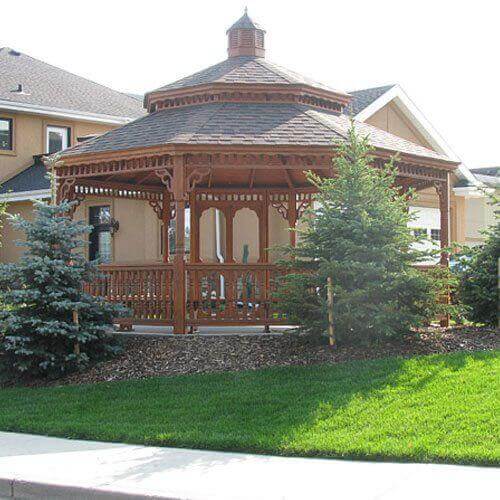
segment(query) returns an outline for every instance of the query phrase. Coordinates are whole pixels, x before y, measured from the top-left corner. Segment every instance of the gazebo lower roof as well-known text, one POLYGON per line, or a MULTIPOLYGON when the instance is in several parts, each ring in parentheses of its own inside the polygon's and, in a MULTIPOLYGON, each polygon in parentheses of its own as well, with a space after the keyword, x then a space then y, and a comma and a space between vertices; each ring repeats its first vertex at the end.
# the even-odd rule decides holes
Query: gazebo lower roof
MULTIPOLYGON (((317 109, 303 105, 290 103, 229 103, 204 104, 167 109, 153 113, 65 151, 62 155, 70 161, 77 156, 84 162, 85 157, 123 151, 169 145, 238 147, 258 146, 269 149, 275 147, 328 147, 346 138, 351 121, 346 115, 317 109)), ((353 121, 358 134, 369 137, 370 142, 375 148, 428 160, 454 164, 445 156, 367 124, 353 121)))

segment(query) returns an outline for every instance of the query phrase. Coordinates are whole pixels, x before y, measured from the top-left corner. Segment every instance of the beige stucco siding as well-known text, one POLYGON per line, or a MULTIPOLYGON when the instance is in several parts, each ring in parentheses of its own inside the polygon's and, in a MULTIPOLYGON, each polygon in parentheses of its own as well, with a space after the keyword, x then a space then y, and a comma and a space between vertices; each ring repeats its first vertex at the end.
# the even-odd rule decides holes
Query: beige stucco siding
MULTIPOLYGON (((14 229, 6 216, 2 222, 4 227, 3 228, 0 243, 0 262, 12 262, 17 261, 25 249, 16 245, 16 240, 24 240, 23 233, 22 233, 14 229)), ((31 220, 33 216, 32 202, 18 202, 20 203, 10 204, 8 208, 8 213, 11 215, 19 214, 26 219, 31 220)))
MULTIPOLYGON (((74 219, 88 222, 89 206, 110 205, 112 216, 121 224, 113 239, 113 260, 117 263, 161 262, 160 237, 160 222, 155 213, 146 201, 89 197, 76 210, 74 219)), ((244 245, 249 245, 249 263, 257 262, 259 257, 258 219, 255 213, 248 209, 238 211, 235 216, 233 245, 235 260, 241 263, 244 245)), ((209 209, 204 212, 200 220, 200 256, 203 262, 210 263, 217 262, 216 248, 215 209, 209 209)), ((465 236, 464 211, 465 213, 464 199, 452 196, 450 204, 451 214, 451 241, 474 243, 475 233, 465 236)), ((274 208, 269 209, 269 247, 287 244, 289 240, 288 224, 274 208)), ((4 262, 17 260, 22 250, 14 245, 14 240, 22 237, 7 223, 3 231, 3 245, 0 249, 0 260, 4 262)), ((439 208, 438 199, 434 189, 429 189, 419 193, 412 206, 439 208)), ((19 213, 24 217, 32 218, 32 206, 30 202, 16 202, 9 205, 9 213, 19 213)), ((221 218, 221 253, 225 258, 225 221, 222 213, 221 218)), ((270 263, 279 258, 278 252, 271 250, 269 256, 270 263)), ((468 225, 477 223, 473 221, 468 225)))
POLYGON ((463 198, 466 208, 464 216, 465 233, 464 238, 466 243, 470 245, 475 245, 484 241, 483 231, 495 223, 495 218, 494 207, 488 203, 488 199, 486 197, 480 198, 473 198, 463 198))
POLYGON ((89 197, 75 211, 74 219, 88 222, 90 206, 110 205, 112 217, 120 223, 119 229, 112 239, 114 261, 118 263, 134 263, 153 262, 161 260, 160 249, 160 223, 155 213, 146 201, 140 200, 116 199, 89 197))
POLYGON ((21 113, 3 112, 0 108, 0 116, 14 119, 13 120, 14 151, 10 152, 0 151, 0 182, 10 178, 32 164, 34 155, 46 153, 46 127, 51 125, 71 128, 71 141, 72 145, 76 143, 77 137, 92 134, 100 134, 117 127, 114 125, 109 125, 97 123, 70 121, 61 120, 46 116, 21 113))

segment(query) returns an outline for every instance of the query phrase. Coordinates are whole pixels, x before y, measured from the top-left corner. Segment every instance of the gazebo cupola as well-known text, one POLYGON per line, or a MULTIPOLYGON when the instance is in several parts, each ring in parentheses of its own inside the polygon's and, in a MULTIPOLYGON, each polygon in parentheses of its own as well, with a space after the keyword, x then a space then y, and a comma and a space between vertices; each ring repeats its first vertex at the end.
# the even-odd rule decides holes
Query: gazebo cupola
POLYGON ((273 63, 265 58, 265 30, 250 18, 246 11, 227 31, 228 43, 228 56, 226 60, 193 74, 147 93, 144 100, 145 107, 151 113, 164 109, 214 103, 282 103, 301 104, 340 113, 350 101, 350 96, 345 92, 336 90, 273 63))
POLYGON ((265 57, 265 31, 248 16, 247 8, 245 8, 244 15, 227 30, 228 40, 228 57, 245 56, 265 57))

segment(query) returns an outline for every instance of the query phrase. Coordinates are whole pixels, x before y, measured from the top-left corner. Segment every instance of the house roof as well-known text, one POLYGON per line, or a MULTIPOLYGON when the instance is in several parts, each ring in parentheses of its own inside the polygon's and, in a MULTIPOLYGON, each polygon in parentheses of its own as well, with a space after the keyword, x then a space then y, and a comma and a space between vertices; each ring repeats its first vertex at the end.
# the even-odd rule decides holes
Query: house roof
MULTIPOLYGON (((218 145, 255 145, 266 146, 281 145, 330 146, 334 140, 344 140, 350 125, 350 120, 347 116, 302 105, 289 103, 239 103, 230 102, 206 104, 167 109, 154 113, 64 151, 63 156, 88 153, 98 153, 169 144, 218 145)), ((368 135, 373 146, 393 151, 434 159, 447 160, 444 156, 369 125, 356 121, 355 126, 361 135, 368 135)))
POLYGON ((114 90, 46 63, 10 48, 0 48, 0 108, 3 103, 16 103, 76 112, 96 114, 113 117, 136 118, 145 114, 140 101, 129 95, 114 90), (22 91, 18 91, 21 85, 22 91))
POLYGON ((234 56, 196 73, 159 88, 151 92, 158 92, 179 89, 212 83, 252 84, 275 85, 297 84, 309 86, 341 94, 345 94, 345 92, 333 89, 325 85, 291 70, 284 68, 261 57, 251 56, 234 56))
POLYGON ((33 157, 33 164, 5 182, 0 187, 0 194, 27 192, 42 190, 46 190, 50 188, 50 183, 46 176, 47 176, 47 172, 46 168, 41 160, 41 155, 37 155, 33 157))
POLYGON ((500 188, 500 167, 496 166, 491 167, 483 167, 471 169, 471 171, 475 178, 481 183, 489 187, 496 188, 500 188))
POLYGON ((396 85, 391 84, 385 86, 363 89, 353 91, 349 91, 349 93, 352 97, 351 101, 344 111, 345 113, 350 115, 355 116, 374 102, 380 97, 396 85))

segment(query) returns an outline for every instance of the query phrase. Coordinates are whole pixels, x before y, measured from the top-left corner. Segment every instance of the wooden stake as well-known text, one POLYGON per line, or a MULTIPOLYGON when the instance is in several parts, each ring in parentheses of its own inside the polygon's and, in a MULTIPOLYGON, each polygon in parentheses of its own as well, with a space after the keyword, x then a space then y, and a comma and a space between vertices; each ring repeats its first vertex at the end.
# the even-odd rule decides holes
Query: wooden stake
MULTIPOLYGON (((79 325, 79 314, 77 310, 73 310, 73 323, 77 325, 79 325)), ((80 353, 80 345, 78 341, 76 341, 74 345, 74 353, 75 355, 79 355, 80 353)))
POLYGON ((333 306, 334 305, 333 298, 333 284, 332 279, 329 275, 327 278, 327 294, 328 316, 328 329, 329 345, 333 348, 336 344, 334 328, 334 322, 333 306))

